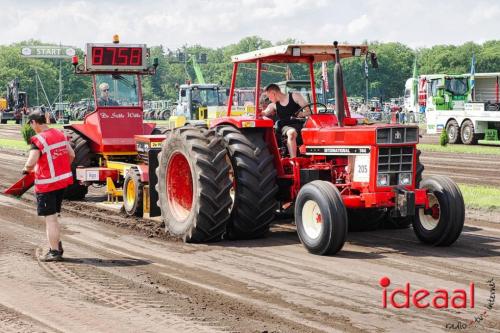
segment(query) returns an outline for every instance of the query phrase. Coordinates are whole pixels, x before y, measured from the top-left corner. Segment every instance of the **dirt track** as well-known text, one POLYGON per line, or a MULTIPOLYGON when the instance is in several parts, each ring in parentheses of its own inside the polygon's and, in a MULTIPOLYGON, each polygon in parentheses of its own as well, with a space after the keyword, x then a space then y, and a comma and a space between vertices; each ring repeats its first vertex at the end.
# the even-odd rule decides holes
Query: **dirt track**
MULTIPOLYGON (((45 245, 43 222, 34 216, 33 196, 28 193, 22 202, 0 195, 0 332, 186 332, 193 331, 292 332, 345 331, 349 332, 402 331, 414 332, 446 331, 446 324, 468 323, 469 329, 460 331, 495 332, 500 330, 500 304, 495 304, 480 323, 470 325, 475 316, 485 311, 486 300, 490 295, 486 280, 493 278, 500 282, 500 219, 497 213, 469 212, 464 233, 456 244, 449 248, 432 248, 419 244, 411 229, 355 233, 350 233, 344 250, 335 257, 321 257, 308 254, 301 245, 292 226, 277 224, 267 238, 259 240, 197 245, 184 244, 160 235, 160 222, 124 218, 115 213, 95 209, 91 203, 68 203, 62 220, 66 262, 47 264, 38 262, 35 255, 40 253, 45 245), (381 307, 382 295, 379 279, 387 275, 392 281, 389 291, 410 281, 412 290, 444 288, 448 290, 467 288, 472 280, 476 284, 475 309, 398 309, 381 307)), ((4 185, 17 179, 26 156, 0 151, 0 179, 4 185)), ((433 169, 429 160, 426 172, 433 169)))

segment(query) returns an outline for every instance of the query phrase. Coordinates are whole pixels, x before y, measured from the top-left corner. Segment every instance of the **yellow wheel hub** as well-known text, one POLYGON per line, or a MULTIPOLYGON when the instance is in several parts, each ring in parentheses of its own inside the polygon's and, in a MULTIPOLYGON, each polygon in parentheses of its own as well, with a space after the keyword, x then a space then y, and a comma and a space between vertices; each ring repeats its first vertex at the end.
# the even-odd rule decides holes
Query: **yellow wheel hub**
POLYGON ((127 191, 126 196, 127 204, 131 206, 134 204, 136 197, 136 187, 134 181, 133 182, 132 180, 127 183, 127 191))

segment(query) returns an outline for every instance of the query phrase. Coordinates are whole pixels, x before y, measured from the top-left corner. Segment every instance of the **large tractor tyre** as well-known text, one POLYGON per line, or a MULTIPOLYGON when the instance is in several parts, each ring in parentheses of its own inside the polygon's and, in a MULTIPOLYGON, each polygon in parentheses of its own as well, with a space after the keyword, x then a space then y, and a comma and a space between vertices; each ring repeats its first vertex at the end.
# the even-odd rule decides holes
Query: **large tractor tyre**
POLYGON ((142 217, 143 213, 143 197, 144 185, 140 178, 140 174, 138 168, 133 167, 128 170, 124 180, 123 191, 123 205, 125 213, 129 216, 135 216, 142 217))
POLYGON ((309 183, 302 187, 297 197, 295 205, 295 221, 299 238, 308 251, 314 254, 323 255, 329 255, 334 254, 341 250, 346 240, 348 227, 347 212, 340 194, 335 186, 329 182, 317 180, 309 183))
POLYGON ((448 142, 452 144, 457 144, 462 143, 461 139, 460 128, 456 120, 450 120, 446 126, 446 130, 448 138, 448 142))
POLYGON ((68 200, 83 200, 88 191, 88 186, 79 184, 78 180, 76 178, 76 167, 90 167, 92 163, 92 154, 88 143, 86 139, 81 135, 75 131, 66 129, 64 130, 67 137, 70 138, 70 144, 73 149, 75 154, 75 158, 71 166, 72 171, 73 175, 73 184, 66 188, 64 195, 64 198, 68 200))
POLYGON ((165 140, 162 145, 162 150, 158 156, 159 166, 156 171, 158 182, 156 189, 159 194, 158 204, 168 232, 173 235, 181 238, 186 242, 194 243, 216 241, 221 239, 226 230, 226 225, 230 216, 231 199, 230 195, 231 183, 229 177, 229 166, 226 161, 226 149, 214 131, 190 126, 186 126, 169 131, 165 140))
POLYGON ((276 182, 277 173, 274 166, 274 157, 270 153, 261 131, 250 130, 242 131, 234 127, 225 125, 217 128, 217 133, 222 138, 227 149, 233 175, 233 205, 231 211, 231 218, 226 235, 228 239, 250 239, 262 237, 267 233, 274 218, 278 206, 276 196, 278 189, 276 182))
POLYGON ((473 125, 472 121, 468 120, 465 120, 462 124, 460 131, 461 137, 462 142, 465 144, 472 145, 477 144, 479 137, 479 135, 475 133, 474 125, 473 125))
MULTIPOLYGON (((405 229, 410 227, 414 222, 415 216, 401 217, 392 217, 388 214, 386 219, 383 221, 382 226, 385 229, 405 229)), ((416 154, 416 173, 415 188, 419 188, 423 177, 424 165, 420 161, 421 151, 417 149, 416 154)))
POLYGON ((155 127, 152 132, 151 135, 166 135, 169 130, 168 128, 162 127, 155 127))
POLYGON ((413 230, 421 242, 437 246, 449 246, 457 240, 461 233, 463 228, 465 216, 465 207, 463 198, 459 188, 452 180, 445 176, 432 176, 423 180, 421 184, 421 188, 428 189, 429 208, 427 211, 422 208, 418 210, 413 223, 413 230))

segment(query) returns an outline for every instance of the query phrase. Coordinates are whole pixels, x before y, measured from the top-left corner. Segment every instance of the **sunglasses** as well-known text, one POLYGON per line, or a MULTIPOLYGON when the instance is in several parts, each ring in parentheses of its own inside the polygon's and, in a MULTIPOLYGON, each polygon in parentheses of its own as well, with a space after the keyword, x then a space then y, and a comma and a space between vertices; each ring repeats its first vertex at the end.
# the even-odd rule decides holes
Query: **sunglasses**
POLYGON ((104 93, 106 91, 109 91, 109 89, 103 89, 104 93))

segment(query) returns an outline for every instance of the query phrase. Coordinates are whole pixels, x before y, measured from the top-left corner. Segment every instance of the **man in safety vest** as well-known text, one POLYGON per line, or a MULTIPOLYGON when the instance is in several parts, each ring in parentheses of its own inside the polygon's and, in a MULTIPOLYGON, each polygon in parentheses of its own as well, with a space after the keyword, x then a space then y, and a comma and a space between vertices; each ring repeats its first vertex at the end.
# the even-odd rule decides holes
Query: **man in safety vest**
POLYGON ((36 133, 31 139, 31 146, 28 159, 23 169, 23 173, 28 173, 34 170, 35 174, 35 192, 37 200, 37 210, 38 216, 44 216, 46 224, 46 231, 50 249, 44 256, 39 259, 43 261, 58 261, 62 260, 63 251, 62 244, 60 240, 60 227, 57 216, 61 209, 61 205, 65 188, 73 183, 73 176, 71 168, 71 164, 75 156, 75 154, 69 143, 67 138, 63 132, 57 129, 52 129, 47 126, 45 116, 40 112, 36 112, 29 115, 28 119, 31 127, 36 133))

